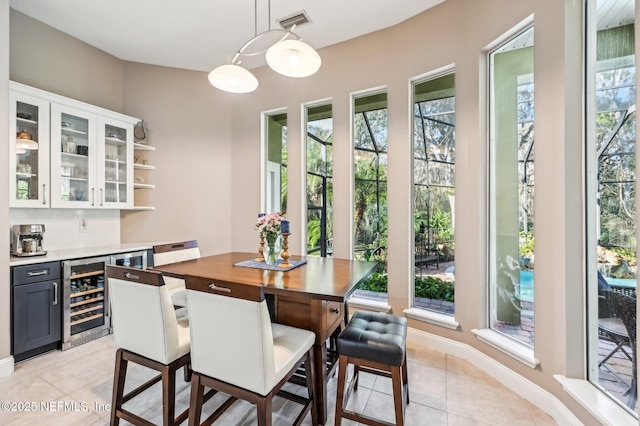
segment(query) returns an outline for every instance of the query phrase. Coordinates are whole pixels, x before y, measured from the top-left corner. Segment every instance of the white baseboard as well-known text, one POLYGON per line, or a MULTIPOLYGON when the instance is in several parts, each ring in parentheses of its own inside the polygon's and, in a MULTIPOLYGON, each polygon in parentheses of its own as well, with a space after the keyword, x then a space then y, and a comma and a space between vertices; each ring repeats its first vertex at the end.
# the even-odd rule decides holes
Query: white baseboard
POLYGON ((14 360, 13 356, 9 356, 8 358, 0 359, 0 377, 8 376, 9 374, 13 373, 14 369, 14 360))
POLYGON ((408 340, 428 347, 466 360, 491 376, 514 392, 532 403, 555 419, 558 424, 563 425, 583 426, 582 422, 554 395, 495 360, 469 345, 419 330, 412 328, 408 328, 408 340))

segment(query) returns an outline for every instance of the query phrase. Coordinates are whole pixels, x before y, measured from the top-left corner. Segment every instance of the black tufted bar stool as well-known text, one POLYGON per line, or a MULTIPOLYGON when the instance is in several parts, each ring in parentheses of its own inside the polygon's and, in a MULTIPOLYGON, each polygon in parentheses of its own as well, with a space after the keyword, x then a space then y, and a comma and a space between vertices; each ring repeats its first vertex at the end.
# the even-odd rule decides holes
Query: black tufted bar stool
POLYGON ((405 318, 383 313, 355 312, 344 331, 337 337, 337 349, 339 356, 339 364, 336 407, 335 424, 340 426, 343 418, 374 426, 389 425, 404 426, 404 417, 406 405, 409 401, 409 395, 406 356, 406 344, 407 322, 405 318), (344 410, 352 392, 358 388, 358 371, 364 371, 370 373, 392 378, 395 413, 395 423, 390 423, 351 411, 344 410), (354 364, 354 376, 345 395, 345 386, 348 364, 354 364))

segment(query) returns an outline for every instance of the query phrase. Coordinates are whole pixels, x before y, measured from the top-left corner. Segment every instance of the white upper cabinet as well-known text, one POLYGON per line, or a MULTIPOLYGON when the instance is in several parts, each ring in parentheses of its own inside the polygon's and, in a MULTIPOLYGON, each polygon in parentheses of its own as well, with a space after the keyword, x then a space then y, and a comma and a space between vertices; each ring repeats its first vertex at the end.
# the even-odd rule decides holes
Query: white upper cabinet
POLYGON ((49 123, 50 113, 48 100, 22 93, 10 92, 10 101, 9 137, 10 145, 9 166, 10 180, 10 207, 46 208, 50 207, 49 148, 49 123))
POLYGON ((11 82, 11 134, 16 143, 11 145, 10 168, 12 185, 10 207, 27 207, 132 209, 134 205, 134 161, 133 157, 134 147, 133 129, 138 119, 107 110, 17 83, 11 82))
POLYGON ((98 165, 98 181, 99 195, 98 199, 101 206, 117 208, 128 208, 133 206, 134 186, 133 174, 134 160, 133 128, 131 124, 113 118, 103 117, 98 117, 98 157, 100 161, 98 165))
POLYGON ((51 107, 51 169, 52 199, 51 203, 52 207, 92 208, 99 205, 96 192, 98 187, 98 154, 96 133, 97 129, 97 117, 93 114, 76 108, 53 103, 51 107))

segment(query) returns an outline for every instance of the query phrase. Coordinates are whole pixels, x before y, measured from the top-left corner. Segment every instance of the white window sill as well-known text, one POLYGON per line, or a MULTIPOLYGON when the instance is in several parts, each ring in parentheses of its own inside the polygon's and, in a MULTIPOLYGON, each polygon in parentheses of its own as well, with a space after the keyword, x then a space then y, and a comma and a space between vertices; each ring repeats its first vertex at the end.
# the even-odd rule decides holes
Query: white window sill
POLYGON ((360 298, 356 297, 352 297, 348 299, 347 304, 349 308, 362 309, 370 311, 381 312, 387 313, 391 311, 391 306, 385 301, 378 301, 370 299, 360 298))
POLYGON ((594 386, 586 380, 568 378, 561 375, 554 375, 554 378, 562 385, 564 390, 586 409, 590 413, 604 425, 609 426, 638 426, 638 419, 630 413, 610 399, 594 386))
POLYGON ((534 356, 533 349, 514 341, 510 338, 490 329, 473 329, 471 330, 479 340, 497 349, 533 369, 534 369, 539 365, 539 361, 534 356))
POLYGON ((428 323, 447 328, 455 330, 459 329, 459 324, 453 316, 448 315, 428 310, 417 308, 404 309, 403 313, 409 318, 428 323))

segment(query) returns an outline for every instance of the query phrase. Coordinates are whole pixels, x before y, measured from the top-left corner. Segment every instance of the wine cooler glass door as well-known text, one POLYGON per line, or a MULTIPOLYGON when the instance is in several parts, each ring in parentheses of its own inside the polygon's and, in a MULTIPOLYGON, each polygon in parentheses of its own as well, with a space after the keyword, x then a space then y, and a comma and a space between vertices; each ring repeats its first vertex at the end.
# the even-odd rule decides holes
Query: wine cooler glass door
POLYGON ((64 293, 63 298, 65 305, 63 320, 64 326, 64 333, 63 350, 109 334, 110 330, 110 322, 108 306, 108 293, 106 283, 105 270, 110 258, 105 256, 100 258, 84 259, 63 262, 64 280, 64 293))

